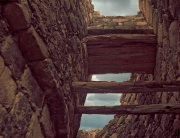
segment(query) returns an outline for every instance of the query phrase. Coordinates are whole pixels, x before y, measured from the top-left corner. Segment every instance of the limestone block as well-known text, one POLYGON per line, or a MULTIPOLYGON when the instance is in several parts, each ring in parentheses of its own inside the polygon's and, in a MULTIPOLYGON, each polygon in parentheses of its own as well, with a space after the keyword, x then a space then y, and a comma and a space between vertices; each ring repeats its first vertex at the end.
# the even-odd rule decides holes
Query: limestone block
POLYGON ((33 101, 37 107, 42 108, 43 103, 44 99, 43 91, 42 90, 38 84, 37 83, 29 68, 25 69, 25 70, 21 77, 17 82, 18 85, 18 89, 22 91, 21 92, 28 94, 31 98, 32 99, 32 103, 33 101))
POLYGON ((48 53, 47 48, 44 42, 43 41, 36 32, 34 28, 32 27, 31 27, 27 30, 26 30, 19 32, 19 45, 20 49, 22 52, 25 58, 29 61, 43 60, 48 57, 48 53))
POLYGON ((3 106, 3 107, 7 108, 11 108, 13 104, 15 97, 17 87, 15 83, 11 77, 11 73, 9 69, 6 67, 0 77, 0 102, 3 106))
POLYGON ((5 67, 4 65, 4 61, 2 57, 0 55, 0 77, 1 75, 1 74, 3 71, 5 67))
POLYGON ((46 104, 45 104, 43 109, 41 119, 40 117, 40 122, 44 132, 46 136, 46 137, 50 138, 54 138, 55 136, 54 127, 51 121, 49 110, 46 104))
POLYGON ((179 39, 179 28, 178 30, 179 26, 179 22, 176 20, 172 22, 169 29, 169 33, 170 47, 174 49, 175 51, 178 47, 179 39))
MULTIPOLYGON (((31 121, 29 122, 31 122, 29 127, 28 130, 27 134, 26 134, 25 138, 44 138, 44 136, 43 136, 39 121, 36 114, 33 114, 31 118, 31 121)), ((48 138, 50 138, 49 136, 48 138)))
POLYGON ((25 62, 23 57, 19 49, 19 48, 14 40, 13 40, 12 36, 8 36, 5 41, 2 45, 2 47, 0 47, 0 49, 2 56, 4 59, 5 64, 9 67, 12 72, 12 74, 13 78, 18 79, 22 74, 24 70, 25 66, 25 62))
POLYGON ((29 27, 31 22, 31 16, 29 12, 27 4, 21 4, 21 5, 15 2, 11 2, 13 3, 9 3, 4 6, 3 16, 4 14, 4 16, 7 20, 12 30, 15 31, 22 29, 25 29, 29 27))

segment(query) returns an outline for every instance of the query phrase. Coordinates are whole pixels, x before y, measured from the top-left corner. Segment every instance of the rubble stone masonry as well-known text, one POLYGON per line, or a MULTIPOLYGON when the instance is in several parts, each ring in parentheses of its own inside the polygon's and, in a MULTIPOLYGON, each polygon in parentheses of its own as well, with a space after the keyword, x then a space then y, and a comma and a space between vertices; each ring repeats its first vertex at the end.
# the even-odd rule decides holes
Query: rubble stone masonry
POLYGON ((80 123, 81 115, 74 115, 73 110, 75 105, 83 105, 85 100, 86 95, 72 95, 70 91, 71 81, 87 81, 88 77, 87 70, 86 71, 87 61, 86 46, 83 39, 87 34, 87 27, 90 22, 92 17, 93 7, 90 0, 3 0, 0 4, 0 138, 72 138, 76 136, 80 123))
MULTIPOLYGON (((179 34, 180 8, 180 0, 139 0, 140 10, 143 14, 146 19, 147 23, 153 27, 154 34, 156 34, 158 43, 157 48, 156 62, 156 66, 153 74, 133 74, 131 77, 131 81, 136 81, 140 80, 144 81, 149 80, 165 81, 174 80, 180 80, 180 58, 179 54, 180 48, 179 44, 180 40, 179 34)), ((180 115, 160 115, 154 114, 156 115, 115 115, 113 120, 112 120, 97 134, 96 138, 180 138, 180 115)), ((137 94, 134 93, 130 94, 123 94, 120 100, 121 104, 125 105, 138 104, 156 104, 160 103, 164 104, 169 103, 180 103, 180 96, 179 92, 170 92, 166 93, 160 92, 155 93, 137 94)))

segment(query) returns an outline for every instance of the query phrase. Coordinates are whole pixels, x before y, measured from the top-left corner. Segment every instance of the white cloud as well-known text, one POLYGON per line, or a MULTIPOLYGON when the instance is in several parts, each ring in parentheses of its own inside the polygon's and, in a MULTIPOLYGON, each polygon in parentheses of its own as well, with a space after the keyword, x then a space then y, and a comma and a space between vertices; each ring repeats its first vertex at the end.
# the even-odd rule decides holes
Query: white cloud
POLYGON ((136 15, 139 10, 138 4, 138 0, 93 0, 93 4, 95 5, 95 9, 96 11, 100 11, 101 13, 101 15, 108 16, 119 16, 132 15, 136 15))
POLYGON ((93 75, 91 80, 94 81, 99 81, 99 80, 96 75, 93 75))

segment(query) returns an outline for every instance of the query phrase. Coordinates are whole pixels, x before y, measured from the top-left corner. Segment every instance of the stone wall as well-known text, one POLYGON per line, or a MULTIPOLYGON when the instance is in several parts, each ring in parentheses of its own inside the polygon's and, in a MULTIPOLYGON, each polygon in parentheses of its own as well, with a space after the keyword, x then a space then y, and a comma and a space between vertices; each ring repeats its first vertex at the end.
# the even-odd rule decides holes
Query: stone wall
MULTIPOLYGON (((179 15, 180 1, 176 0, 139 0, 140 8, 141 11, 145 17, 148 24, 152 26, 155 34, 157 34, 158 46, 157 44, 156 66, 153 74, 133 74, 131 77, 131 81, 135 81, 142 80, 144 81, 149 80, 164 80, 162 81, 171 80, 180 80, 180 76, 179 51, 179 40, 180 42, 179 33, 179 15)), ((154 114, 156 115, 115 115, 113 120, 112 120, 104 127, 102 131, 97 134, 96 138, 144 138, 160 138, 158 137, 166 138, 180 138, 180 115, 160 115, 154 114)), ((123 94, 120 101, 122 105, 141 104, 156 104, 160 103, 164 104, 169 103, 180 103, 180 92, 167 92, 169 93, 161 92, 156 93, 138 94, 123 94)))
POLYGON ((91 35, 91 34, 95 35, 95 33, 98 34, 102 34, 103 31, 104 33, 105 34, 112 33, 116 33, 123 34, 121 33, 140 34, 138 33, 151 34, 152 32, 152 27, 148 25, 145 19, 141 13, 136 14, 138 15, 126 16, 106 16, 100 15, 100 12, 96 11, 94 11, 93 15, 92 22, 88 27, 88 34, 91 35))
POLYGON ((80 123, 81 115, 74 115, 73 111, 73 107, 78 104, 82 105, 84 103, 86 95, 75 95, 71 94, 70 87, 72 81, 86 81, 88 77, 86 66, 87 66, 87 61, 86 46, 84 43, 83 39, 87 34, 87 25, 91 22, 93 7, 90 0, 79 1, 75 0, 8 0, 0 3, 0 138, 50 138, 72 138, 76 136, 80 123))

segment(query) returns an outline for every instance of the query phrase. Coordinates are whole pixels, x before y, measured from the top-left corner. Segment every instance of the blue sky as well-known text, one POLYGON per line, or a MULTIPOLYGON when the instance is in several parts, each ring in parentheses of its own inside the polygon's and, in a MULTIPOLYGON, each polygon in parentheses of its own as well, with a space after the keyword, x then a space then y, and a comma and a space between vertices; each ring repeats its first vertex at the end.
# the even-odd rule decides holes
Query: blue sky
MULTIPOLYGON (((95 6, 95 11, 100 11, 101 15, 108 16, 116 16, 135 15, 139 11, 138 4, 138 0, 93 0, 94 8, 95 6)), ((90 106, 106 105, 107 106, 119 105, 120 103, 120 95, 122 94, 88 94, 87 96, 85 105, 90 106)), ((112 119, 114 115, 82 115, 81 121, 81 125, 80 129, 86 129, 86 130, 98 128, 102 128, 112 119)), ((113 81, 120 82, 128 80, 130 78, 130 74, 128 73, 126 74, 113 74, 97 75, 93 76, 92 80, 97 81, 113 81)))

